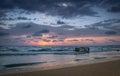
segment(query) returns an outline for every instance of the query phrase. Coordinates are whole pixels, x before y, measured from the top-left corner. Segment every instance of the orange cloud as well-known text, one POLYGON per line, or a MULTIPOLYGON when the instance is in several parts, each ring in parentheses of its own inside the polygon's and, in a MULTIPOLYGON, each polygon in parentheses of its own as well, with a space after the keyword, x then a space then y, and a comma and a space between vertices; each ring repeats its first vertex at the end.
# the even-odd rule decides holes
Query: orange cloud
MULTIPOLYGON (((51 45, 49 46, 56 45, 88 45, 101 44, 106 44, 109 39, 118 40, 120 39, 120 36, 106 36, 102 37, 79 37, 69 38, 65 38, 63 42, 59 41, 59 38, 58 41, 54 42, 53 43, 53 39, 47 39, 51 41, 46 42, 48 41, 38 40, 37 42, 31 41, 30 42, 31 45, 38 45, 43 46, 47 46, 51 45)), ((57 39, 56 38, 56 40, 57 40, 57 39)))

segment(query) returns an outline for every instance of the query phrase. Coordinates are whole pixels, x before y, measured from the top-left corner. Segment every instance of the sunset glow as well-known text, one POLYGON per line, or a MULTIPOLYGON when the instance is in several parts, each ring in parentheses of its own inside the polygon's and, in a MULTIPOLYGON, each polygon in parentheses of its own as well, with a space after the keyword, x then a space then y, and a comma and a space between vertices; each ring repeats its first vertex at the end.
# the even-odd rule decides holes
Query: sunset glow
POLYGON ((43 46, 53 45, 49 42, 38 42, 38 45, 43 46))
POLYGON ((57 0, 42 0, 44 1, 38 0, 30 0, 29 2, 21 0, 21 1, 12 0, 8 1, 9 0, 3 0, 5 1, 0 1, 0 10, 3 12, 0 12, 0 45, 22 45, 49 46, 67 46, 72 45, 76 46, 89 45, 120 45, 120 14, 118 2, 111 1, 107 0, 105 1, 101 1, 97 0, 93 2, 89 0, 83 1, 85 0, 74 0, 63 0, 65 1, 57 0), (11 6, 9 8, 8 4, 9 5, 11 6), (110 4, 113 3, 113 5, 110 4))
POLYGON ((120 38, 120 36, 114 36, 116 37, 113 36, 109 37, 103 36, 105 37, 79 37, 69 38, 65 38, 64 41, 59 41, 59 38, 55 40, 53 39, 49 39, 49 38, 45 40, 47 41, 42 41, 40 40, 39 42, 39 38, 37 41, 37 38, 35 42, 35 40, 30 41, 29 40, 27 44, 31 45, 44 46, 57 46, 61 45, 59 46, 64 45, 62 46, 67 45, 106 45, 104 44, 108 45, 109 43, 114 44, 116 43, 112 41, 117 40, 119 40, 120 38))

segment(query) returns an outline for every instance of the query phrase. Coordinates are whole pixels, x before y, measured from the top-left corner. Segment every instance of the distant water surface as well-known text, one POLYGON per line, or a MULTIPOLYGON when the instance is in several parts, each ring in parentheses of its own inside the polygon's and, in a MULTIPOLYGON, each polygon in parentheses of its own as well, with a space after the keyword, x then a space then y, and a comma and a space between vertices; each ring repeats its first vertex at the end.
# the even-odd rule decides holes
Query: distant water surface
POLYGON ((0 46, 0 73, 3 72, 4 72, 12 70, 14 71, 15 70, 27 70, 29 69, 30 71, 30 68, 39 69, 43 70, 49 68, 50 66, 61 65, 67 64, 69 65, 73 63, 78 63, 82 61, 86 61, 99 60, 112 57, 120 57, 120 46, 93 46, 89 47, 90 49, 90 53, 84 53, 80 52, 78 53, 74 51, 75 47, 76 46, 60 46, 62 47, 58 46, 57 47, 53 46, 55 47, 46 46, 42 47, 38 46, 0 46))

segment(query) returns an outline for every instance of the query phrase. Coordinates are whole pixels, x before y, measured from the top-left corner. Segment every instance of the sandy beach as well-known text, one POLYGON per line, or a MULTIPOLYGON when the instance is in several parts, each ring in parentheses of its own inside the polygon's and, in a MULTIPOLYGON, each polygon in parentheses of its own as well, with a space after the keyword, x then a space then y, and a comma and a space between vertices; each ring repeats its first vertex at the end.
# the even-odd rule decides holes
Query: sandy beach
POLYGON ((17 73, 5 75, 0 75, 3 76, 120 76, 120 60, 114 60, 112 61, 108 61, 97 63, 82 65, 70 67, 55 69, 50 70, 38 71, 29 72, 17 73))

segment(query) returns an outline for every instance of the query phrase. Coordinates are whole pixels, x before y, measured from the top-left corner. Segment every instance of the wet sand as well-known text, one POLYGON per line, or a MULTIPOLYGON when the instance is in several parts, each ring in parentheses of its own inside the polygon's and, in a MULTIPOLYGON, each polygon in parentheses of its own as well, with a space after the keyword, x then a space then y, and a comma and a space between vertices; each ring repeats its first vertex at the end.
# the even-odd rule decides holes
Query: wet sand
POLYGON ((12 74, 0 75, 1 76, 120 76, 120 60, 115 60, 111 61, 107 61, 98 63, 88 64, 76 66, 70 67, 61 68, 57 69, 45 70, 29 72, 16 73, 12 74))

